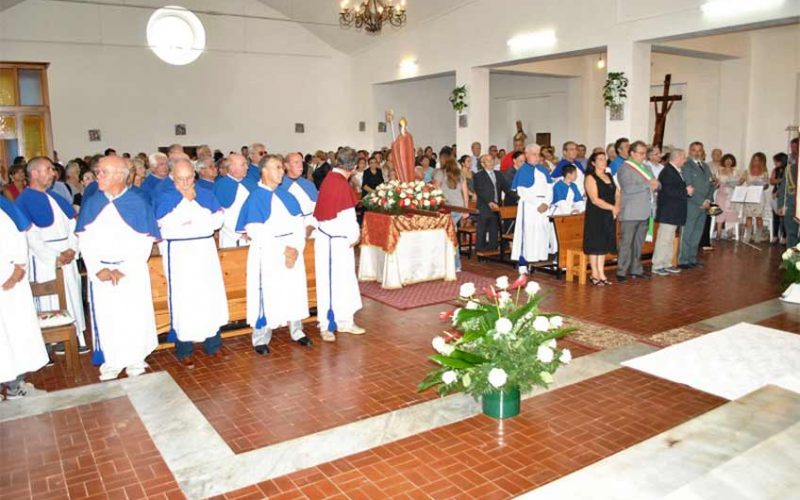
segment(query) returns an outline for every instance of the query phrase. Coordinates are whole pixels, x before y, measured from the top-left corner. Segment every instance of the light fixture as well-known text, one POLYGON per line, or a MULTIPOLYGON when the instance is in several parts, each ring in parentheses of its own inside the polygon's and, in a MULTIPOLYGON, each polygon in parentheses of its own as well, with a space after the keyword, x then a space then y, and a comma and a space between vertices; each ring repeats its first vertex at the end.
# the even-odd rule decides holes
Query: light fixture
POLYGON ((176 65, 186 65, 196 60, 202 53, 205 47, 205 31, 201 21, 194 13, 182 7, 176 6, 168 6, 157 10, 151 15, 146 28, 147 41, 150 48, 158 57, 169 64, 176 65))
POLYGON ((380 32, 384 24, 387 23, 395 27, 399 27, 405 24, 407 18, 406 13, 405 0, 401 0, 397 6, 393 5, 391 0, 364 0, 352 7, 349 6, 349 0, 343 0, 340 5, 340 12, 339 19, 341 27, 349 27, 353 26, 357 29, 363 29, 369 33, 376 34, 380 32))
POLYGON ((777 8, 783 4, 785 0, 707 0, 701 7, 703 14, 709 17, 729 17, 777 8))
POLYGON ((515 36, 507 41, 508 47, 515 51, 523 51, 540 48, 545 48, 553 46, 556 42, 555 30, 545 30, 543 31, 523 34, 515 36))
POLYGON ((597 68, 600 69, 604 69, 606 65, 605 61, 602 55, 601 55, 598 60, 596 64, 597 68))
POLYGON ((402 60, 399 65, 399 75, 403 78, 407 78, 412 77, 417 75, 419 70, 416 58, 409 57, 402 60))

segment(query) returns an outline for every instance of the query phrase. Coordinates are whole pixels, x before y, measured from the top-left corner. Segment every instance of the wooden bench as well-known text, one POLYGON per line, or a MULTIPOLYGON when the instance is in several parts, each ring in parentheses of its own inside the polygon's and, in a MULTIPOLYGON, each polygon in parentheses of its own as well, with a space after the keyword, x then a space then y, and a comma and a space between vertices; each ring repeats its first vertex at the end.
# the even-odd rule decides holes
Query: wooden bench
MULTIPOLYGON (((40 328, 45 344, 64 343, 65 357, 67 374, 74 378, 79 368, 79 357, 77 341, 77 331, 74 322, 67 324, 40 328)), ((62 315, 68 315, 66 308, 66 295, 62 269, 59 266, 56 270, 56 276, 54 280, 43 283, 30 282, 31 290, 33 297, 56 295, 58 299, 58 308, 52 311, 40 311, 39 314, 52 313, 62 315)))
MULTIPOLYGON (((231 324, 241 323, 246 320, 246 276, 248 247, 218 249, 226 292, 229 312, 229 320, 231 324)), ((152 255, 148 262, 157 332, 164 335, 170 328, 170 320, 168 300, 168 288, 161 255, 152 255)), ((316 291, 314 245, 313 240, 307 240, 304 252, 304 262, 306 267, 309 308, 313 311, 316 307, 316 291)), ((225 331, 222 336, 226 338, 241 335, 249 335, 252 331, 248 325, 225 331)), ((161 343, 159 349, 173 347, 172 343, 161 343)))

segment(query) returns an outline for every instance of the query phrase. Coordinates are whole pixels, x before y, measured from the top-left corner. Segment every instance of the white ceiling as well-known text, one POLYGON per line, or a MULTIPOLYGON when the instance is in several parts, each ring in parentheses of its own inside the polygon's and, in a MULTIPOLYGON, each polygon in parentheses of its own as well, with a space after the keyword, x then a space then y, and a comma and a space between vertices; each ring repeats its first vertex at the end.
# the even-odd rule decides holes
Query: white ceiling
MULTIPOLYGON (((345 53, 352 54, 366 49, 380 41, 382 37, 390 36, 393 31, 406 30, 410 27, 428 23, 441 16, 475 2, 476 0, 406 0, 408 21, 404 27, 396 28, 389 26, 384 28, 381 34, 373 35, 350 28, 341 28, 338 23, 338 17, 340 0, 259 0, 264 4, 276 10, 289 18, 299 22, 322 40, 336 49, 345 53)), ((362 0, 350 0, 350 6, 362 0)), ((435 29, 435 24, 431 24, 431 29, 435 29)), ((393 0, 396 4, 400 0, 393 0)))

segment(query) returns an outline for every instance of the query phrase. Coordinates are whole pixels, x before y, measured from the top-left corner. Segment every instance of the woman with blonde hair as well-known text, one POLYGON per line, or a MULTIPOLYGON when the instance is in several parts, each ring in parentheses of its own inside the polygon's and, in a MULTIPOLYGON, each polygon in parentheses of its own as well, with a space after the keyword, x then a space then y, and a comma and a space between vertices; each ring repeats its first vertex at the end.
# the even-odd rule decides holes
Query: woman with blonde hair
POLYGON ((722 213, 718 214, 715 218, 716 228, 716 239, 727 238, 730 236, 730 228, 725 232, 723 232, 725 223, 732 225, 738 222, 738 216, 737 209, 731 204, 730 200, 734 189, 741 181, 741 176, 737 172, 737 165, 736 158, 731 154, 725 154, 721 158, 717 172, 717 178, 719 182, 719 187, 716 192, 715 203, 722 209, 722 213))
MULTIPOLYGON (((466 208, 469 200, 469 193, 466 180, 461 167, 452 156, 446 160, 442 169, 435 170, 433 181, 441 189, 447 205, 466 208)), ((464 214, 461 212, 452 211, 451 214, 454 226, 457 228, 464 214)), ((461 271, 460 251, 457 248, 455 258, 455 265, 457 273, 461 271)))
POLYGON ((761 201, 758 203, 745 203, 743 209, 743 216, 745 224, 744 242, 749 242, 752 237, 752 242, 759 243, 767 240, 768 235, 764 235, 763 215, 765 210, 765 198, 764 194, 769 185, 769 179, 767 171, 766 155, 761 152, 756 152, 752 157, 747 172, 741 177, 740 184, 744 184, 748 186, 763 186, 761 201))

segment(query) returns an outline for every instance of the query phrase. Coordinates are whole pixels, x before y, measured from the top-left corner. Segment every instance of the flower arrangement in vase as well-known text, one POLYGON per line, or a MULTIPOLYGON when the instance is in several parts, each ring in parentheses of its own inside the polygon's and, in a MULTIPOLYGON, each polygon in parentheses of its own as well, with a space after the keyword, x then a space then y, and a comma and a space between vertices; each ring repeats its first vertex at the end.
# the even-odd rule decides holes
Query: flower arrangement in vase
POLYGON ((399 213, 405 208, 422 210, 435 211, 442 207, 445 201, 442 191, 434 186, 420 181, 402 182, 394 180, 379 185, 370 193, 362 199, 361 204, 368 210, 395 214, 399 213))
POLYGON ((793 247, 789 247, 782 255, 782 260, 780 267, 783 271, 781 281, 781 286, 786 287, 781 296, 782 301, 790 303, 800 303, 800 244, 793 247))
POLYGON ((450 319, 456 332, 433 338, 433 348, 438 352, 429 358, 440 366, 430 371, 424 381, 417 387, 420 391, 436 388, 440 395, 463 392, 483 399, 483 412, 498 419, 516 415, 519 410, 520 395, 537 386, 546 387, 554 381, 553 375, 559 367, 571 361, 570 350, 558 348, 556 340, 572 332, 575 328, 565 327, 560 316, 544 314, 539 307, 541 297, 539 283, 522 278, 510 286, 507 276, 500 276, 482 299, 477 296, 474 284, 466 283, 460 287, 459 300, 464 306, 444 315, 442 319, 450 319))
POLYGON ((613 120, 619 120, 623 119, 623 115, 624 103, 627 96, 628 79, 623 72, 609 72, 603 88, 603 97, 605 106, 609 108, 610 118, 613 120))

